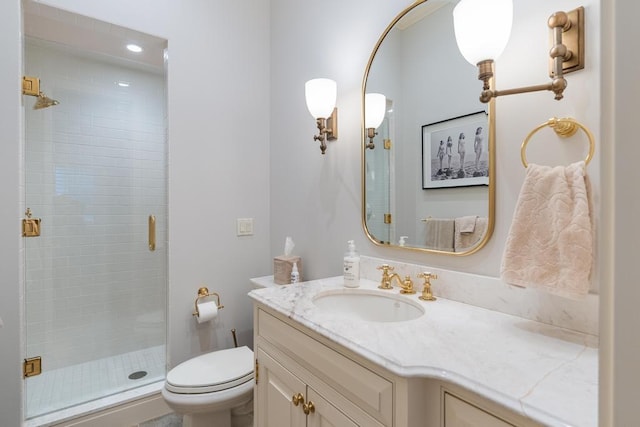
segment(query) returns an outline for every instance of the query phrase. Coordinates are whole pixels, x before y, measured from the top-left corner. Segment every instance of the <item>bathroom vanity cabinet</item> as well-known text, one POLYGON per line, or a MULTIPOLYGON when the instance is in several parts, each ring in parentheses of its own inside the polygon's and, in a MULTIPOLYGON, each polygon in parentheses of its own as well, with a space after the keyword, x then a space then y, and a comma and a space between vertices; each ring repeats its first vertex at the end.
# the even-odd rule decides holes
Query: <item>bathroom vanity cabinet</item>
POLYGON ((406 427, 418 426, 449 427, 467 427, 471 426, 494 427, 517 426, 527 427, 539 425, 461 389, 436 380, 423 378, 407 378, 396 375, 370 362, 298 323, 257 303, 254 311, 255 351, 257 363, 257 385, 255 393, 255 420, 258 427, 322 426, 327 425, 339 426, 406 427))

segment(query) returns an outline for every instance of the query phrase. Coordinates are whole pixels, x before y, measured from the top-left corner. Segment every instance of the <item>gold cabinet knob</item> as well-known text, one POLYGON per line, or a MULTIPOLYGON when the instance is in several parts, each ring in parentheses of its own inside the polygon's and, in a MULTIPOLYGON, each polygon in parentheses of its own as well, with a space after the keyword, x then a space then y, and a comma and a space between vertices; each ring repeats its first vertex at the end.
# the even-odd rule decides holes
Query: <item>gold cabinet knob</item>
POLYGON ((296 406, 297 406, 302 403, 304 408, 304 396, 300 393, 296 393, 296 394, 292 396, 292 403, 296 406))
POLYGON ((310 402, 303 404, 303 412, 306 414, 304 415, 308 415, 315 412, 315 407, 312 401, 308 401, 310 402))

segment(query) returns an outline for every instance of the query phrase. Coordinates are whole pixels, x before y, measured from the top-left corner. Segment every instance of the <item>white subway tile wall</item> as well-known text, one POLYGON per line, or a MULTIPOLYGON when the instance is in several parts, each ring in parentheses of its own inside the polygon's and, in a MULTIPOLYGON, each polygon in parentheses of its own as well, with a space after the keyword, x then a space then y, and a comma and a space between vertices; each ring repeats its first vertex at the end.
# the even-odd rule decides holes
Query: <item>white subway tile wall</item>
POLYGON ((166 344, 166 176, 167 164, 165 83, 162 71, 148 70, 101 56, 87 56, 47 42, 28 40, 25 61, 25 74, 40 77, 41 91, 61 104, 42 110, 31 110, 35 98, 25 96, 25 168, 26 204, 36 217, 42 218, 41 236, 25 240, 27 357, 42 356, 43 371, 47 371, 166 344), (148 248, 148 215, 155 215, 157 222, 157 246, 153 253, 148 248), (119 81, 129 81, 129 87, 118 86, 119 81))

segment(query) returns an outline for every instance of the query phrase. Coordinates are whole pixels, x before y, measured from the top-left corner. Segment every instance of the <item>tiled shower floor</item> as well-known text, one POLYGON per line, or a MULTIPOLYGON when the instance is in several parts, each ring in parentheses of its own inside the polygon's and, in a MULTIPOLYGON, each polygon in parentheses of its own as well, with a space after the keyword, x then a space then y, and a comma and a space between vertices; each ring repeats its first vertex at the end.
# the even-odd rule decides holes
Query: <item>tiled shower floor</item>
POLYGON ((26 412, 27 418, 31 418, 74 406, 86 402, 165 379, 165 346, 162 345, 120 355, 88 362, 50 371, 45 371, 40 375, 26 379, 26 412), (132 380, 127 377, 136 371, 146 371, 147 375, 142 378, 132 380))

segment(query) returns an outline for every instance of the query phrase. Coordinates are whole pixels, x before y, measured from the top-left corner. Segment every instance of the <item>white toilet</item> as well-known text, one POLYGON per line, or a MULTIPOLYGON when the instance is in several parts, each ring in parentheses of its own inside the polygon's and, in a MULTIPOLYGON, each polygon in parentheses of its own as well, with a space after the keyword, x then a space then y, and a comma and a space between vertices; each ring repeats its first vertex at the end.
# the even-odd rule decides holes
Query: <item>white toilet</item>
POLYGON ((208 353, 183 362, 169 371, 162 392, 165 402, 177 413, 183 415, 183 427, 242 427, 252 425, 252 405, 254 380, 254 359, 252 350, 245 346, 208 353))

